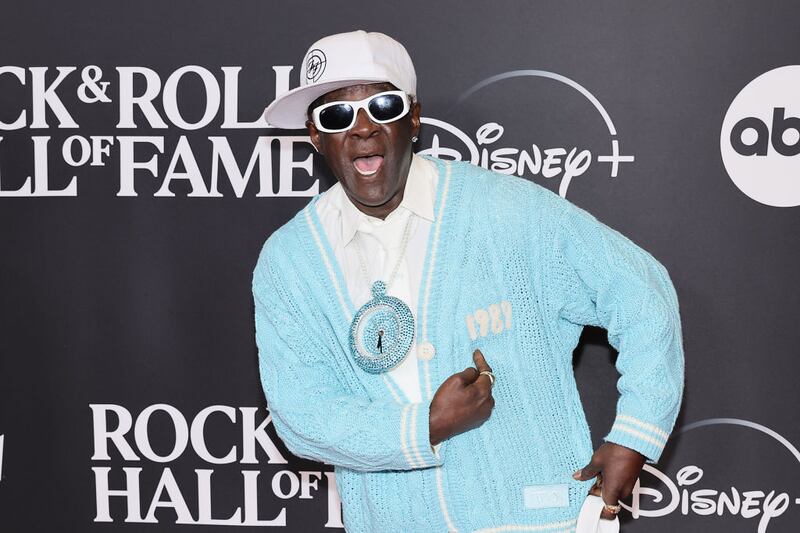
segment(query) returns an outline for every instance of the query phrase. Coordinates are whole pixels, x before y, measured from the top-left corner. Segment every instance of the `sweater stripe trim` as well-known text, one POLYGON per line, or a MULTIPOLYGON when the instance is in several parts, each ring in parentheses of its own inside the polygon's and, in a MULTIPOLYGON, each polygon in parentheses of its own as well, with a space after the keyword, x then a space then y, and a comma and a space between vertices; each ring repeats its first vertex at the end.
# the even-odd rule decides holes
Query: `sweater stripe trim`
POLYGON ((419 445, 417 437, 417 414, 420 403, 414 403, 412 406, 410 426, 410 441, 416 465, 420 467, 425 466, 425 462, 419 450, 419 445))
MULTIPOLYGON (((446 204, 452 171, 452 165, 448 162, 444 162, 446 170, 442 190, 441 198, 438 209, 436 211, 436 220, 430 258, 428 263, 422 307, 421 319, 422 329, 422 337, 425 342, 429 342, 428 333, 428 309, 430 297, 431 284, 436 262, 436 258, 441 231, 444 209, 446 204)), ((432 390, 430 376, 430 363, 427 359, 423 364, 423 371, 425 378, 426 397, 430 400, 432 397, 432 390)))
MULTIPOLYGON (((446 203, 452 169, 450 162, 445 162, 446 172, 442 192, 442 196, 439 207, 437 210, 436 225, 434 237, 425 285, 425 290, 422 311, 422 334, 424 341, 428 342, 428 336, 427 327, 428 321, 427 317, 428 305, 430 297, 431 281, 435 267, 437 253, 444 208, 446 203)), ((430 391, 428 391, 429 396, 430 398, 430 391)))
POLYGON ((401 413, 400 441, 403 454, 407 462, 412 468, 416 468, 416 464, 414 462, 407 443, 407 424, 408 412, 411 408, 411 404, 407 404, 403 409, 401 413))
POLYGON ((432 398, 431 387, 430 370, 429 365, 429 361, 424 361, 423 369, 424 371, 425 383, 427 395, 428 398, 432 398))
POLYGON ((440 507, 449 533, 458 533, 458 530, 452 521, 448 511, 444 494, 443 483, 443 476, 441 466, 436 466, 436 477, 437 491, 440 507))
POLYGON ((640 420, 629 415, 619 414, 616 418, 620 421, 627 422, 658 436, 665 440, 669 439, 669 434, 657 426, 640 420))
MULTIPOLYGON (((436 257, 441 230, 442 221, 444 217, 444 209, 446 204, 452 172, 452 166, 450 162, 440 161, 444 165, 446 170, 441 195, 441 199, 437 210, 433 241, 429 260, 427 268, 421 316, 422 328, 422 337, 425 342, 429 342, 428 335, 428 310, 433 273, 435 269, 436 257)), ((450 517, 444 492, 442 471, 440 466, 436 466, 436 478, 437 492, 440 508, 449 533, 459 533, 457 528, 450 517)), ((430 363, 427 359, 423 364, 426 392, 429 401, 432 397, 430 374, 430 363)))
POLYGON ((666 443, 666 440, 659 440, 648 435, 636 429, 630 427, 618 422, 612 427, 612 431, 617 430, 625 432, 634 436, 657 447, 659 451, 663 449, 666 443))
POLYGON ((333 268, 311 215, 311 210, 315 207, 311 206, 305 210, 305 215, 308 225, 311 230, 315 243, 322 258, 329 276, 333 283, 334 287, 345 317, 349 320, 351 320, 350 312, 333 268))
POLYGON ((396 403, 403 405, 402 404, 404 403, 400 397, 395 389, 395 387, 385 373, 381 375, 381 376, 396 403))
POLYGON ((572 531, 577 523, 577 518, 565 521, 534 525, 511 524, 477 530, 472 533, 497 533, 511 531, 536 532, 558 530, 552 533, 560 533, 572 531))

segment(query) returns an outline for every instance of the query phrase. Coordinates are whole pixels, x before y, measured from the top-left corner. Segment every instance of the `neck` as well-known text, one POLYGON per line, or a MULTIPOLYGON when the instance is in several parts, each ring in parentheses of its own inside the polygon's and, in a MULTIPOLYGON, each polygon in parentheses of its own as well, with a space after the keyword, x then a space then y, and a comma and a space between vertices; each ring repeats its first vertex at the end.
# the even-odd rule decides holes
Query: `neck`
POLYGON ((386 203, 378 206, 371 206, 359 203, 357 200, 351 199, 351 200, 358 210, 369 216, 385 220, 388 215, 400 206, 403 199, 405 186, 405 179, 399 189, 386 203))

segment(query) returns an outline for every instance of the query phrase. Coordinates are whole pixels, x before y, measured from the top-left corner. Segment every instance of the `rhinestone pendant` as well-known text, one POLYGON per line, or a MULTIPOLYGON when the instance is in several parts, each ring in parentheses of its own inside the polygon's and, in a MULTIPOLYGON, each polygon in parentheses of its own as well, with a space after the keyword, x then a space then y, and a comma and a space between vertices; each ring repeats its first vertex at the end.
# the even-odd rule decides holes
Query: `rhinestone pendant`
POLYGON ((357 365, 368 373, 377 374, 390 370, 403 361, 410 351, 414 339, 415 327, 414 318, 407 304, 398 298, 386 295, 386 284, 382 281, 376 281, 371 288, 373 298, 359 309, 353 319, 350 330, 350 348, 357 365))

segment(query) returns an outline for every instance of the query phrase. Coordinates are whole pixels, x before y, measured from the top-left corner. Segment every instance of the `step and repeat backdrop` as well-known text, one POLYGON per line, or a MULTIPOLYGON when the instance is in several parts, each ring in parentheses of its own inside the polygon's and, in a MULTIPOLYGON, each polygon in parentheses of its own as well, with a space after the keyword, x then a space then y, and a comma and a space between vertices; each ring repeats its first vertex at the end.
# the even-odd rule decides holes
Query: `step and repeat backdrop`
MULTIPOLYGON (((311 42, 326 34, 357 29, 386 32, 406 45, 416 65, 424 120, 419 152, 465 161, 541 184, 584 208, 649 251, 668 268, 679 294, 686 352, 686 395, 675 430, 660 463, 646 466, 621 515, 625 532, 796 532, 800 521, 800 352, 797 339, 800 291, 800 6, 795 2, 425 2, 175 1, 167 2, 2 2, 0 19, 0 532, 141 532, 269 530, 303 532, 342 530, 342 515, 332 467, 292 457, 275 433, 258 378, 250 281, 264 239, 334 181, 302 132, 269 128, 260 114, 275 95, 299 85, 299 61, 311 42)), ((575 354, 575 372, 597 446, 613 421, 618 376, 604 330, 587 329, 575 354)))

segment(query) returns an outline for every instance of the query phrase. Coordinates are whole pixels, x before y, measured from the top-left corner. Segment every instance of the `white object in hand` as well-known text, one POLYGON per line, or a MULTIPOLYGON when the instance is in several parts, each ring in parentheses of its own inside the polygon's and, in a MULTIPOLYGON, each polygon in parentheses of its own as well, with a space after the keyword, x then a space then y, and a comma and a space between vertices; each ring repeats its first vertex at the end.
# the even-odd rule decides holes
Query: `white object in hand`
POLYGON ((618 516, 611 520, 601 519, 600 517, 605 504, 599 496, 588 495, 585 500, 581 508, 576 527, 576 533, 618 533, 620 528, 618 516))

